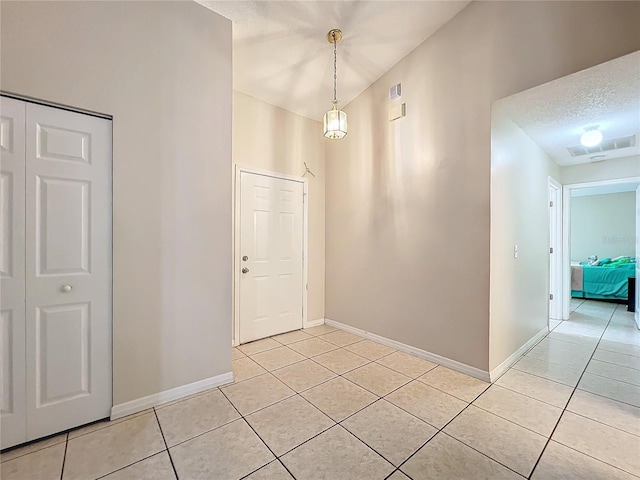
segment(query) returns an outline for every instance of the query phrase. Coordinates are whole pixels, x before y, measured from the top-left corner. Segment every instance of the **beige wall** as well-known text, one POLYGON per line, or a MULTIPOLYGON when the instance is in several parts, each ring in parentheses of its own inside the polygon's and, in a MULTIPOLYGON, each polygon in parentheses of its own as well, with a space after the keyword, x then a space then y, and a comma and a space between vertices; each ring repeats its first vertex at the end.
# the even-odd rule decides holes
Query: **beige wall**
POLYGON ((631 52, 640 48, 637 26, 640 15, 640 3, 633 2, 473 2, 347 106, 350 132, 343 141, 330 143, 327 148, 326 215, 326 317, 459 361, 487 372, 489 366, 489 295, 490 247, 491 103, 498 99, 631 52), (394 122, 387 122, 388 88, 400 81, 404 89, 401 101, 407 104, 407 117, 394 122), (585 30, 584 25, 597 23, 597 30, 585 30))
POLYGON ((305 161, 316 177, 308 175, 309 227, 308 301, 308 321, 324 318, 325 288, 325 185, 324 145, 321 122, 295 114, 236 91, 233 95, 233 162, 239 166, 296 176, 301 176, 305 171, 305 161))
POLYGON ((232 77, 231 22, 192 2, 1 2, 1 33, 2 49, 0 86, 3 90, 113 116, 113 387, 114 405, 231 371, 231 137, 232 77))
POLYGON ((535 335, 547 326, 549 285, 549 231, 548 182, 549 176, 557 180, 560 168, 533 140, 500 111, 500 100, 492 108, 491 141, 491 211, 490 338, 490 370, 494 369, 535 335), (514 257, 514 245, 518 245, 518 258, 514 257))
POLYGON ((609 160, 601 162, 589 163, 571 166, 561 167, 560 171, 561 181, 564 184, 573 184, 615 179, 623 178, 640 177, 640 156, 629 157, 609 160))
POLYGON ((636 244, 635 221, 636 200, 635 191, 618 193, 572 197, 570 219, 571 261, 587 261, 589 256, 596 255, 601 259, 606 257, 613 258, 623 255, 630 256, 635 256, 636 244))

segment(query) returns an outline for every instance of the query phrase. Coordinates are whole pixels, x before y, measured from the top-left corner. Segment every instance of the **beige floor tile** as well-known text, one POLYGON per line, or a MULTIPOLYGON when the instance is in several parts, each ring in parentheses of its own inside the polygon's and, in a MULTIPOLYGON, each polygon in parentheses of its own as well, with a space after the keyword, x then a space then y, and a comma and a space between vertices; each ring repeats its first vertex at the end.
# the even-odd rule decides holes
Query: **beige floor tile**
POLYGON ((312 338, 312 335, 302 330, 296 330, 291 332, 286 333, 272 337, 275 340, 285 345, 296 342, 312 338))
POLYGON ((533 480, 632 480, 634 477, 620 470, 551 440, 547 446, 531 478, 533 480))
POLYGON ((248 476, 245 480, 293 480, 293 478, 286 470, 278 460, 275 460, 248 476))
POLYGON ((285 346, 283 346, 278 348, 258 353, 251 356, 254 361, 267 370, 270 371, 304 360, 306 358, 297 352, 285 346))
POLYGON ((94 478, 100 477, 164 450, 165 445, 154 413, 148 413, 69 440, 67 446, 63 480, 94 478))
POLYGON ((602 340, 610 341, 620 343, 626 344, 630 346, 640 347, 640 333, 637 329, 625 328, 615 328, 609 327, 602 336, 602 340))
POLYGON ((106 476, 101 478, 105 480, 175 480, 176 478, 168 453, 164 451, 106 476))
POLYGON ((602 376, 611 379, 632 384, 640 387, 640 370, 604 362, 597 360, 592 360, 587 367, 586 372, 592 374, 602 376))
POLYGON ((377 400, 377 397, 364 389, 342 378, 336 378, 315 387, 300 394, 335 421, 339 422, 361 409, 377 400))
POLYGON ((400 469, 405 472, 414 480, 523 480, 520 476, 496 462, 449 436, 443 433, 439 433, 423 447, 405 464, 400 469))
POLYGON ((512 368, 560 383, 573 387, 576 386, 582 374, 582 370, 574 369, 566 366, 553 363, 533 357, 523 356, 512 368))
POLYGON ((0 454, 0 462, 4 463, 5 462, 24 455, 29 454, 42 449, 50 447, 57 444, 66 442, 67 438, 67 432, 62 434, 56 435, 42 440, 8 450, 0 454))
POLYGON ((481 380, 441 366, 439 366, 418 378, 418 380, 431 386, 463 400, 467 402, 470 402, 483 392, 491 384, 481 380))
POLYGON ((260 409, 275 403, 295 394, 296 393, 271 374, 265 374, 220 389, 243 416, 254 412, 260 409))
POLYGON ((412 380, 411 378, 376 363, 370 363, 349 372, 344 375, 345 378, 357 384, 371 392, 379 396, 384 396, 396 389, 412 380))
POLYGON ((437 432, 435 428, 386 401, 381 399, 345 420, 341 425, 352 433, 397 467, 419 448, 437 432))
POLYGON ((232 360, 234 360, 245 357, 246 355, 236 347, 235 347, 233 348, 232 349, 232 360))
POLYGON ((393 353, 376 360, 376 362, 398 372, 408 376, 414 379, 422 375, 436 367, 437 364, 419 358, 404 352, 397 351, 393 353))
POLYGON ((597 395, 580 390, 576 390, 573 395, 567 407, 567 410, 577 414, 608 425, 615 428, 640 436, 640 408, 597 395))
POLYGON ((586 391, 610 398, 621 402, 640 407, 640 387, 600 376, 585 373, 578 385, 578 389, 586 391))
POLYGON ((316 435, 336 424, 332 420, 303 398, 298 395, 256 412, 246 417, 246 420, 276 456, 280 456, 316 435))
POLYGON ((201 434, 237 419, 239 415, 236 410, 219 390, 215 389, 209 392, 169 406, 157 409, 156 413, 168 446, 170 447, 201 434))
MULTIPOLYGON (((153 409, 151 408, 123 417, 114 420, 106 419, 83 426, 70 431, 68 434, 68 438, 70 439, 108 427, 136 417, 142 415, 153 413, 153 409)), ((175 402, 168 402, 167 405, 175 402)))
POLYGON ((589 336, 576 335, 561 333, 559 333, 555 331, 549 333, 546 338, 565 341, 566 342, 582 345, 595 348, 599 341, 599 336, 595 337, 589 336))
POLYGON ((564 385, 517 370, 511 369, 497 380, 496 384, 558 407, 564 408, 573 390, 570 386, 564 385))
POLYGON ((342 330, 334 330, 336 331, 326 334, 322 335, 322 339, 335 345, 342 347, 364 340, 364 338, 346 331, 342 330))
POLYGON ((549 437, 562 413, 562 409, 534 399, 497 385, 493 385, 474 401, 473 405, 547 437, 549 437))
POLYGON ((3 480, 25 480, 29 479, 46 480, 56 480, 60 479, 65 453, 65 443, 58 443, 58 444, 42 449, 37 450, 32 453, 14 458, 4 462, 0 466, 0 478, 3 480))
POLYGON ((569 412, 564 412, 559 424, 554 433, 552 439, 564 445, 635 475, 640 475, 640 438, 622 431, 569 412))
POLYGON ((305 360, 271 372, 284 383, 298 393, 313 387, 330 379, 336 377, 335 373, 322 366, 313 361, 319 357, 315 357, 314 360, 305 360))
POLYGON ((340 348, 315 357, 314 360, 315 361, 332 371, 338 374, 342 374, 366 364, 371 361, 342 348, 340 348))
POLYGON ((471 405, 444 428, 444 432, 524 476, 528 476, 532 470, 547 441, 546 437, 542 436, 495 415, 484 411, 471 405))
POLYGON ((604 327, 594 327, 590 325, 580 325, 573 322, 563 321, 562 324, 556 327, 553 332, 557 334, 562 334, 582 336, 596 338, 600 338, 604 330, 604 327))
POLYGON ((325 334, 330 333, 337 330, 337 328, 331 326, 326 324, 322 324, 317 326, 304 329, 302 331, 311 335, 316 336, 325 334))
POLYGON ((385 345, 368 340, 363 340, 363 341, 348 345, 345 348, 350 351, 370 360, 377 360, 385 356, 396 352, 396 350, 385 345))
POLYGON ((635 369, 640 370, 640 357, 635 356, 611 351, 597 348, 592 359, 635 369))
POLYGON ((297 480, 383 480, 394 470, 393 466, 341 427, 337 425, 285 455, 280 459, 297 480))
POLYGON ((432 387, 416 380, 404 386, 387 396, 386 400, 429 423, 437 428, 441 428, 467 406, 467 403, 432 387))
POLYGON ((247 355, 252 355, 257 353, 275 348, 281 347, 282 344, 270 338, 263 339, 244 344, 237 347, 241 352, 247 355))
POLYGON ((599 344, 598 343, 598 348, 601 349, 618 353, 640 357, 640 347, 633 345, 629 345, 625 343, 615 342, 616 341, 601 340, 599 344))
POLYGON ((169 449, 179 478, 188 479, 236 480, 260 468, 273 460, 274 456, 243 419, 241 419, 169 449))
POLYGON ((239 382, 268 372, 264 368, 257 364, 252 358, 246 356, 236 360, 232 360, 232 366, 234 377, 235 382, 239 382))
POLYGON ((288 345, 288 347, 307 357, 314 357, 338 348, 337 346, 323 340, 319 337, 315 337, 300 342, 296 342, 288 345))
POLYGON ((525 355, 528 357, 532 357, 552 363, 563 365, 578 370, 583 370, 589 361, 593 352, 594 348, 557 340, 545 339, 525 355))

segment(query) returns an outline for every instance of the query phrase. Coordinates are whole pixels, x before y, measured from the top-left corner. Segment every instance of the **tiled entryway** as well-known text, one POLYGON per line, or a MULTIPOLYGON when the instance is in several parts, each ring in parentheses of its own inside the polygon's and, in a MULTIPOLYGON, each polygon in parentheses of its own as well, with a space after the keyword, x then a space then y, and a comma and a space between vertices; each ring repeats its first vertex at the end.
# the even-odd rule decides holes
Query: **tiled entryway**
POLYGON ((640 334, 624 306, 590 301, 573 301, 571 320, 551 325, 554 329, 493 385, 340 330, 325 325, 257 341, 233 350, 235 383, 112 422, 98 423, 2 454, 1 479, 97 479, 212 479, 288 480, 465 479, 630 479, 640 477, 640 334))

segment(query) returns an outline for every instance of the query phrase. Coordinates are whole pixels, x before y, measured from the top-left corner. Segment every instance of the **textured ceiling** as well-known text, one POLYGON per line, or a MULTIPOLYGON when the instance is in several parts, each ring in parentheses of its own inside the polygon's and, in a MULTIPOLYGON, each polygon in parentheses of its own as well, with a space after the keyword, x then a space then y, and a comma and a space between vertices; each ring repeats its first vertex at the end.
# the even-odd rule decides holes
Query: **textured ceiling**
POLYGON ((351 101, 389 69, 465 7, 469 1, 279 1, 221 1, 195 0, 203 5, 233 21, 234 75, 234 89, 299 114, 318 120, 331 105, 333 94, 333 46, 326 41, 326 33, 333 28, 341 28, 344 37, 338 48, 338 98, 341 106, 351 101))
POLYGON ((640 51, 628 55, 500 100, 494 104, 521 128, 557 163, 563 166, 591 162, 590 156, 607 155, 602 160, 640 155, 640 51), (566 148, 578 144, 585 127, 599 125, 605 140, 636 134, 636 146, 576 157, 571 157, 566 148))

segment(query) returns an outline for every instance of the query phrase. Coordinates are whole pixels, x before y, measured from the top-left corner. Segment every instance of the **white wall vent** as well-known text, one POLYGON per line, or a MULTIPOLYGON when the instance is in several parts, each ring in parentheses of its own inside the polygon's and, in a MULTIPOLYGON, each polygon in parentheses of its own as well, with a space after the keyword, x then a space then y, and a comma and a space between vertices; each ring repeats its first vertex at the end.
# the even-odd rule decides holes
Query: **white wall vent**
POLYGON ((579 145, 567 147, 568 151, 572 157, 576 157, 591 154, 609 151, 636 146, 636 135, 632 135, 613 139, 603 140, 598 146, 592 147, 586 147, 579 145))
POLYGON ((389 99, 393 99, 401 96, 401 83, 398 83, 390 88, 389 93, 389 99))

